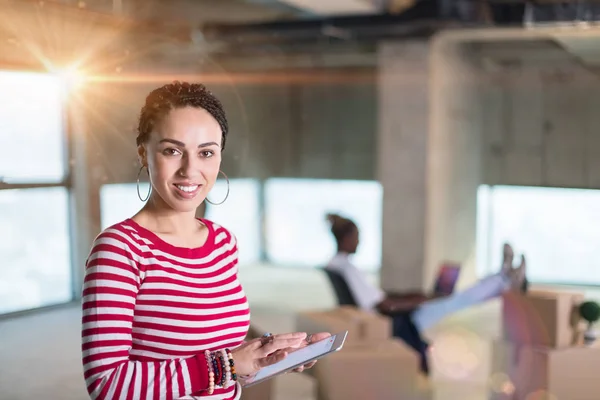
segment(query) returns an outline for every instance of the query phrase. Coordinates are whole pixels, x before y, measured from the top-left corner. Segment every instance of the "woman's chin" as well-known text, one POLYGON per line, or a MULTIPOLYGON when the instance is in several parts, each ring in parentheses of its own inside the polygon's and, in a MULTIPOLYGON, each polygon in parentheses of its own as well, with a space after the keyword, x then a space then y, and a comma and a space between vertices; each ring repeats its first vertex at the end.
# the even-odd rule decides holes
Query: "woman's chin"
POLYGON ((202 193, 200 193, 192 199, 185 199, 178 196, 170 192, 168 196, 160 196, 162 201, 163 207, 168 208, 174 211, 184 213, 188 213, 195 212, 196 210, 201 204, 204 201, 205 197, 202 193))

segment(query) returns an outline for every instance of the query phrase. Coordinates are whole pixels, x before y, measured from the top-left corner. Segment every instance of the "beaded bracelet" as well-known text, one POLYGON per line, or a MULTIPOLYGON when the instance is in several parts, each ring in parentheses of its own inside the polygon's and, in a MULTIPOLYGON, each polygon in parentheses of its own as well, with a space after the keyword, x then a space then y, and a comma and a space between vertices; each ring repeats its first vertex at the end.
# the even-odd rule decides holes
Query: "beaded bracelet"
POLYGON ((211 357, 213 366, 213 369, 215 373, 214 382, 215 380, 215 386, 221 379, 222 372, 220 366, 220 365, 217 361, 217 360, 211 357))
POLYGON ((232 353, 229 349, 224 349, 213 352, 205 350, 205 355, 207 362, 209 374, 209 383, 208 394, 212 395, 216 387, 226 388, 230 387, 232 383, 237 381, 238 377, 235 371, 235 364, 232 353))
POLYGON ((223 387, 228 387, 231 379, 230 374, 230 370, 229 366, 227 362, 227 355, 224 349, 219 351, 219 357, 222 363, 224 371, 225 379, 223 379, 223 387))
POLYGON ((226 367, 225 360, 224 360, 222 351, 218 351, 217 356, 220 362, 222 370, 222 376, 220 384, 221 387, 228 387, 226 386, 229 380, 229 378, 226 367))
POLYGON ((230 363, 231 372, 231 376, 233 381, 237 381, 237 375, 235 369, 235 363, 234 361, 232 352, 228 349, 226 349, 226 353, 228 357, 229 365, 230 363))
POLYGON ((209 383, 208 394, 211 395, 214 393, 215 385, 215 375, 213 371, 212 355, 207 349, 205 352, 205 357, 207 361, 208 368, 209 374, 209 383))

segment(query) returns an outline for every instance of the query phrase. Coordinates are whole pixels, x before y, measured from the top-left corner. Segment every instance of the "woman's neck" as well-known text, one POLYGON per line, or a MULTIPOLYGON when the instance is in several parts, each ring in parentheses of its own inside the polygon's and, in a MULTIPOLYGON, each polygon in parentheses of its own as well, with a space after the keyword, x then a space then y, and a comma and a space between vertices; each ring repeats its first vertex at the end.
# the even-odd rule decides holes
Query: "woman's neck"
POLYGON ((195 211, 185 212, 180 212, 173 210, 161 205, 154 201, 149 201, 133 218, 138 223, 148 229, 156 233, 179 235, 188 235, 198 230, 198 222, 195 216, 195 211))

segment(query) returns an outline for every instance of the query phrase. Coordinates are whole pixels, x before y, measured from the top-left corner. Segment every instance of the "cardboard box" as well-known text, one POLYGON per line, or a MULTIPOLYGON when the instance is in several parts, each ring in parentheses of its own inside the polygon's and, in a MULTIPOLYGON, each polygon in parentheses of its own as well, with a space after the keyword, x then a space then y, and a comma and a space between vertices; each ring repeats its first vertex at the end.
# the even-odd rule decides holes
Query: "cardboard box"
POLYGON ((554 348, 564 348, 576 344, 581 336, 581 327, 577 307, 584 299, 583 293, 540 291, 531 291, 524 295, 512 292, 506 293, 503 297, 502 317, 503 327, 503 338, 511 343, 535 346, 544 346, 554 348))
POLYGON ((269 400, 274 399, 274 388, 275 380, 279 379, 279 376, 270 380, 255 385, 247 388, 243 388, 240 399, 243 400, 269 400))
POLYGON ((295 373, 291 372, 283 374, 265 382, 242 390, 241 400, 259 400, 282 399, 286 399, 290 398, 290 393, 294 393, 294 398, 311 399, 315 398, 317 391, 317 380, 305 373, 295 373))
POLYGON ((344 306, 332 310, 324 311, 313 311, 299 313, 296 322, 296 330, 309 333, 328 332, 333 334, 348 330, 348 335, 346 340, 346 344, 350 344, 359 343, 365 340, 385 340, 391 337, 392 331, 392 327, 390 318, 374 313, 365 312, 354 307, 344 306))
POLYGON ((579 346, 559 349, 517 345, 500 341, 496 341, 493 346, 492 361, 492 400, 529 400, 535 398, 543 399, 596 400, 600 398, 600 380, 597 375, 600 370, 600 346, 590 347, 579 346))
POLYGON ((401 341, 396 339, 383 340, 367 341, 345 345, 343 349, 320 360, 314 367, 314 375, 318 381, 318 400, 369 400, 373 399, 382 400, 420 400, 429 398, 430 394, 428 390, 417 388, 420 377, 418 355, 401 341))

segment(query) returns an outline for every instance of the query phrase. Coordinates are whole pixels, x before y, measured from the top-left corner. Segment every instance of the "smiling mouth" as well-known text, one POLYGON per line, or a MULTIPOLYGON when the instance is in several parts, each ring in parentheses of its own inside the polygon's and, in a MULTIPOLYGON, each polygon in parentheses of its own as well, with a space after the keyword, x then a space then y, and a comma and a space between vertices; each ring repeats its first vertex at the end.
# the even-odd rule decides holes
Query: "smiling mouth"
POLYGON ((187 186, 174 184, 180 190, 187 193, 192 193, 196 191, 199 187, 199 185, 193 185, 187 186))

